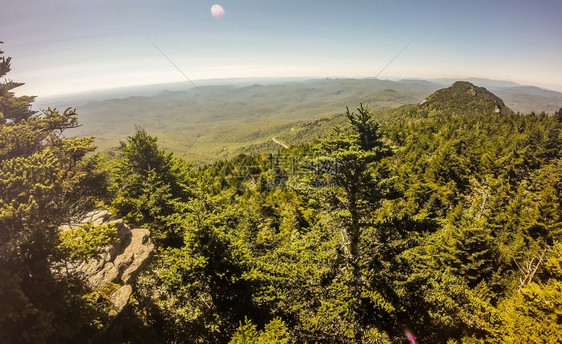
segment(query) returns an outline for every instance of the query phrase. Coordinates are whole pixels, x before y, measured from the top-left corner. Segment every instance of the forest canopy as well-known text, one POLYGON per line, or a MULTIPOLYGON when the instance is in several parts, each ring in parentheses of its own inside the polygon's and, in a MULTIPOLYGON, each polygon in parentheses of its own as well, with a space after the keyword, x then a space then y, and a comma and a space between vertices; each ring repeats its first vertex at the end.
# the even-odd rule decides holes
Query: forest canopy
MULTIPOLYGON (((203 165, 194 165, 158 148, 158 139, 142 128, 123 140, 116 155, 94 154, 93 138, 68 137, 80 118, 74 109, 32 111, 33 97, 14 95, 13 89, 23 84, 5 80, 0 85, 0 307, 0 343, 58 343, 63 342, 142 343, 556 343, 562 335, 562 141, 562 109, 555 114, 514 114, 496 95, 464 81, 429 96, 422 104, 404 106, 377 117, 365 103, 338 115, 347 122, 319 140, 264 154, 245 154, 203 165), (110 226, 82 226, 72 232, 62 230, 89 210, 106 209, 133 226, 147 228, 155 246, 150 262, 134 280, 132 295, 123 311, 115 315, 103 293, 95 292, 81 276, 62 268, 89 259, 115 243, 116 229, 110 226)), ((0 78, 10 71, 10 58, 0 58, 0 78)))

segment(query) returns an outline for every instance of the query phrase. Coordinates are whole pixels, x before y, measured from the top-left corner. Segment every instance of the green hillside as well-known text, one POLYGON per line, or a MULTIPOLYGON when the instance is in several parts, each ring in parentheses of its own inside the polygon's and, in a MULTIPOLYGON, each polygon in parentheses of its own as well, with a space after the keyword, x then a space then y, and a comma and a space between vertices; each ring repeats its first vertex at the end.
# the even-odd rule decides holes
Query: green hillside
POLYGON ((205 161, 227 156, 241 151, 244 147, 271 146, 272 137, 283 137, 290 144, 302 143, 304 136, 311 138, 310 131, 305 129, 311 121, 341 112, 342 104, 361 101, 368 102, 373 109, 386 110, 405 104, 418 102, 438 86, 425 82, 399 82, 380 80, 323 79, 265 85, 257 84, 245 86, 204 86, 200 88, 180 91, 162 91, 150 96, 137 96, 102 100, 76 106, 80 112, 82 126, 73 130, 75 136, 95 136, 97 145, 103 150, 118 146, 121 139, 134 132, 135 126, 141 126, 160 138, 163 147, 187 159, 205 161), (303 129, 309 134, 302 134, 303 129))
MULTIPOLYGON (((112 204, 118 214, 152 230, 161 250, 138 284, 139 304, 120 323, 127 331, 163 341, 233 343, 408 343, 413 336, 421 343, 457 343, 556 342, 561 333, 557 321, 562 297, 560 268, 562 229, 560 190, 562 133, 561 110, 555 116, 514 114, 507 107, 494 111, 502 100, 481 88, 462 82, 432 94, 424 104, 404 106, 377 116, 363 106, 352 112, 309 123, 299 131, 308 139, 320 128, 324 133, 317 139, 285 149, 255 145, 255 153, 233 156, 183 171, 191 177, 188 198, 162 188, 158 176, 145 183, 140 177, 148 171, 132 167, 134 161, 153 161, 144 155, 129 156, 139 140, 151 140, 150 156, 166 156, 143 131, 129 137, 116 179, 131 187, 119 190, 112 204), (373 119, 383 118, 380 126, 373 119)), ((116 333, 106 339, 123 340, 128 338, 116 333)), ((186 180, 180 172, 176 180, 186 180)))
POLYGON ((452 86, 437 91, 418 104, 414 104, 401 107, 389 112, 383 117, 388 118, 398 118, 402 119, 414 117, 423 118, 480 115, 510 115, 514 112, 507 107, 501 99, 484 88, 476 86, 466 81, 457 81, 452 86))
POLYGON ((445 113, 453 115, 463 115, 490 114, 494 113, 503 114, 511 114, 513 113, 504 103, 501 99, 483 87, 478 87, 466 81, 457 81, 450 87, 437 91, 421 102, 422 108, 430 113, 445 113))
MULTIPOLYGON (((562 108, 554 114, 514 114, 493 93, 463 81, 429 95, 423 104, 405 105, 386 112, 361 104, 348 110, 343 102, 334 116, 276 120, 265 110, 253 119, 239 113, 233 122, 193 112, 193 126, 182 120, 182 105, 169 123, 155 113, 159 106, 173 108, 173 99, 182 99, 166 93, 154 98, 119 99, 106 103, 118 110, 124 103, 135 111, 120 117, 114 112, 104 113, 105 119, 133 123, 143 117, 165 133, 172 128, 185 131, 179 136, 160 135, 137 127, 111 154, 94 154, 93 138, 69 135, 81 125, 75 110, 34 112, 31 107, 34 97, 16 96, 12 90, 22 84, 5 80, 0 83, 0 327, 0 343, 175 343, 250 344, 479 343, 558 343, 562 335, 562 108), (195 164, 162 149, 159 143, 186 145, 213 159, 195 164), (91 210, 103 210, 104 221, 86 219, 91 210)), ((1 58, 0 78, 10 71, 10 58, 1 58)), ((375 94, 395 97, 400 91, 384 87, 375 94)), ((294 92, 285 102, 290 109, 296 101, 294 92)), ((236 90, 251 95, 262 87, 236 90)))
MULTIPOLYGON (((96 143, 102 151, 119 147, 119 140, 133 133, 136 126, 141 126, 159 137, 161 146, 189 160, 208 161, 227 157, 240 152, 249 147, 254 151, 259 147, 276 147, 271 138, 283 138, 288 145, 303 143, 302 136, 317 137, 308 128, 309 121, 340 113, 344 107, 362 102, 367 104, 381 116, 388 110, 407 104, 418 104, 439 88, 439 84, 420 80, 402 80, 398 81, 363 79, 316 79, 301 81, 270 81, 266 83, 241 83, 226 85, 205 85, 197 89, 182 89, 181 84, 163 85, 126 90, 107 91, 99 95, 82 95, 78 104, 69 103, 68 98, 41 102, 42 106, 75 106, 81 117, 82 126, 71 131, 76 136, 96 136, 96 143)), ((463 111, 456 103, 446 100, 454 96, 466 95, 467 107, 474 113, 493 110, 499 105, 506 114, 508 109, 496 96, 488 94, 481 104, 470 102, 479 99, 473 93, 487 94, 483 88, 458 82, 452 89, 445 89, 433 95, 435 101, 439 100, 443 108, 435 107, 429 99, 425 100, 426 112, 453 111, 463 111)), ((523 109, 553 109, 562 99, 562 94, 531 87, 517 87, 512 83, 504 84, 496 82, 481 80, 509 98, 516 111, 523 109)))

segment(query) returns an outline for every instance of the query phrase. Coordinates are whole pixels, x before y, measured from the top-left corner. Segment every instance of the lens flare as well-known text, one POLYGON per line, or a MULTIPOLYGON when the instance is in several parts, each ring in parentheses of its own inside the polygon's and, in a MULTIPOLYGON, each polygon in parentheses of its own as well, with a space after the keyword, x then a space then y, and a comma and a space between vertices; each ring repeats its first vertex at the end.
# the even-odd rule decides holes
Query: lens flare
POLYGON ((225 16, 225 12, 224 8, 221 5, 215 4, 211 7, 211 13, 214 18, 221 18, 225 16))
POLYGON ((409 340, 411 344, 417 344, 417 343, 413 334, 409 329, 405 328, 404 331, 405 334, 409 340))

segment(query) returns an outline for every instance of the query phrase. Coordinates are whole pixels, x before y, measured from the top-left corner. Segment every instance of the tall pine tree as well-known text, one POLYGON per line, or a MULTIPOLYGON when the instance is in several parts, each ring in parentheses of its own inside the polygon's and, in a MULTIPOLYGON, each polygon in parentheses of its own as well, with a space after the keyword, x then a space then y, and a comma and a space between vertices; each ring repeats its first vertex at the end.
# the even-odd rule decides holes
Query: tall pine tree
MULTIPOLYGON (((64 258, 63 253, 57 249, 59 227, 75 218, 92 206, 93 202, 104 186, 104 175, 96 171, 95 160, 83 158, 87 153, 93 151, 92 138, 65 138, 63 132, 77 126, 76 112, 71 108, 62 113, 50 108, 39 113, 30 108, 35 97, 25 96, 16 96, 12 90, 22 84, 6 79, 0 83, 0 306, 0 343, 44 343, 77 340, 96 328, 89 326, 89 306, 80 298, 86 291, 79 282, 55 269, 56 262, 64 258)), ((0 77, 4 77, 10 70, 11 58, 1 57, 0 62, 0 77)))

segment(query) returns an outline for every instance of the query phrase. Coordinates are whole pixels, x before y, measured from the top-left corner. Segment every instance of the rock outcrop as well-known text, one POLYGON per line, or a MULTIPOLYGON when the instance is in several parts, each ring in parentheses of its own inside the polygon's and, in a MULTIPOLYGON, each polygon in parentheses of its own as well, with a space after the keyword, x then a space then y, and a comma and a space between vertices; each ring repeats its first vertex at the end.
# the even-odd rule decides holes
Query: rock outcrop
POLYGON ((112 246, 107 247, 100 256, 83 262, 71 269, 76 273, 82 275, 92 289, 104 293, 112 303, 114 316, 119 314, 127 304, 132 293, 132 281, 148 262, 154 247, 150 240, 150 231, 142 228, 131 229, 122 219, 111 220, 111 214, 105 210, 88 212, 79 223, 67 227, 72 227, 90 223, 94 225, 110 224, 116 227, 119 240, 112 246))

